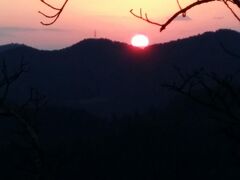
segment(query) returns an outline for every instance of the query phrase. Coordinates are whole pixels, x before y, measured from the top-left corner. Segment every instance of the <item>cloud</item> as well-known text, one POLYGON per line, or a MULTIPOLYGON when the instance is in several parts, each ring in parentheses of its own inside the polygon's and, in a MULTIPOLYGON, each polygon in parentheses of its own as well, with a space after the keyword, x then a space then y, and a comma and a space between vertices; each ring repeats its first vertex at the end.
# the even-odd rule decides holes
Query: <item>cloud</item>
POLYGON ((55 28, 39 28, 23 27, 19 27, 9 26, 1 27, 0 25, 0 36, 1 40, 5 39, 9 40, 13 38, 15 39, 15 38, 19 37, 20 34, 24 34, 29 33, 27 34, 38 33, 43 33, 45 32, 58 34, 56 33, 67 33, 74 30, 67 29, 55 28))
POLYGON ((0 36, 6 35, 8 36, 15 33, 30 32, 67 32, 72 30, 57 28, 39 28, 23 27, 14 27, 8 26, 10 27, 0 27, 0 36))
POLYGON ((14 35, 10 33, 4 32, 3 33, 0 29, 0 36, 1 38, 5 38, 14 37, 14 35))
POLYGON ((224 19, 224 16, 215 16, 217 17, 213 17, 213 19, 217 20, 221 20, 224 19))
POLYGON ((180 15, 174 19, 177 21, 191 21, 192 19, 188 16, 182 17, 184 16, 180 15))

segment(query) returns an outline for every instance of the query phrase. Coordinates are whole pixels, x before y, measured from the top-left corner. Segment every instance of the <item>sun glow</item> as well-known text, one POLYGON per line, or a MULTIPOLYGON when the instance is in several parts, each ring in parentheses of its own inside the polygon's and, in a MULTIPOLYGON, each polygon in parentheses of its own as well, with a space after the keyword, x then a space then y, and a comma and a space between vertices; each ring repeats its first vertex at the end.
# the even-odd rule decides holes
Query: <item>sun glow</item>
POLYGON ((149 45, 149 41, 148 37, 142 34, 137 34, 133 36, 131 40, 132 47, 133 46, 141 48, 144 48, 148 46, 149 45))

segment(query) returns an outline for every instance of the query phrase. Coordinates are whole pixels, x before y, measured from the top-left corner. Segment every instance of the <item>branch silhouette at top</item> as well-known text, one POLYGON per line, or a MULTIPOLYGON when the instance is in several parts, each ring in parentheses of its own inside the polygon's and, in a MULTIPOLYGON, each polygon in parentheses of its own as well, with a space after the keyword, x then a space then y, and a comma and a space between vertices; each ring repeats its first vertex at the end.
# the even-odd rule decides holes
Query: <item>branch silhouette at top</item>
POLYGON ((40 23, 43 25, 48 26, 54 24, 58 19, 66 5, 68 1, 69 0, 65 0, 65 1, 61 7, 59 8, 52 5, 48 3, 44 0, 39 0, 43 3, 49 7, 53 10, 57 11, 56 14, 50 15, 48 15, 40 11, 37 11, 41 14, 48 19, 52 20, 51 21, 47 23, 42 21, 40 23))
POLYGON ((130 13, 137 18, 142 20, 146 22, 160 27, 160 32, 164 30, 168 25, 172 23, 172 21, 176 19, 179 15, 183 15, 181 16, 186 17, 187 11, 199 5, 217 1, 224 3, 227 8, 229 9, 236 19, 240 22, 240 17, 233 9, 230 5, 231 4, 236 5, 239 9, 240 11, 240 0, 196 0, 192 3, 186 6, 187 7, 182 7, 179 1, 180 0, 176 0, 177 4, 178 4, 179 10, 172 15, 167 21, 163 23, 159 23, 148 18, 148 14, 146 13, 145 12, 143 16, 142 10, 141 8, 139 14, 135 13, 133 9, 130 10, 130 13))
MULTIPOLYGON (((148 14, 146 13, 145 12, 143 16, 142 9, 140 9, 139 13, 135 13, 133 9, 130 10, 130 13, 137 18, 142 20, 146 22, 160 27, 160 32, 164 30, 170 24, 180 15, 181 15, 184 17, 186 17, 187 12, 193 8, 200 5, 212 2, 216 2, 216 1, 224 3, 225 6, 229 9, 236 19, 240 22, 240 17, 231 6, 232 5, 233 5, 237 6, 240 11, 240 0, 196 0, 190 4, 185 7, 182 7, 180 1, 181 0, 176 0, 179 10, 172 15, 167 21, 163 23, 159 23, 148 18, 148 14)), ((41 21, 41 24, 46 26, 54 24, 58 19, 65 7, 68 1, 69 0, 65 0, 63 4, 60 8, 54 6, 44 0, 39 0, 43 3, 49 7, 53 10, 57 11, 56 13, 52 15, 48 15, 40 11, 38 12, 48 19, 52 20, 51 21, 46 23, 46 22, 41 21)))

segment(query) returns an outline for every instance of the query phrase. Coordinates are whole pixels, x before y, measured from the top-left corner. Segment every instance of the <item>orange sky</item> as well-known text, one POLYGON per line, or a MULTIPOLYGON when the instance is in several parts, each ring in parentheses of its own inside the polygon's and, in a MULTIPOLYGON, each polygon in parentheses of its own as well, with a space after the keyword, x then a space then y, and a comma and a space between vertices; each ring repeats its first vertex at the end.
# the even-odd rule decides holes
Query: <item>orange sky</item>
MULTIPOLYGON (((162 22, 173 13, 177 8, 176 0, 152 0, 150 4, 148 0, 116 0, 112 1, 108 0, 70 0, 59 20, 53 25, 49 27, 42 26, 39 22, 46 19, 36 12, 40 10, 47 13, 51 11, 38 0, 0 0, 0 44, 4 44, 13 42, 24 43, 37 48, 46 49, 59 49, 73 44, 83 39, 93 37, 94 30, 98 31, 96 36, 129 43, 132 36, 137 33, 145 33, 149 38, 151 43, 157 43, 164 42, 201 33, 205 31, 215 30, 221 28, 230 28, 240 31, 240 23, 234 18, 228 9, 219 2, 212 3, 208 5, 204 5, 195 9, 188 13, 189 18, 186 20, 179 19, 172 24, 163 32, 159 34, 159 28, 141 21, 132 16, 128 11, 133 8, 137 11, 141 8, 148 13, 149 17, 157 21, 162 22)), ((61 5, 64 0, 45 0, 56 5, 61 5)), ((191 0, 181 0, 186 4, 194 1, 191 0)))

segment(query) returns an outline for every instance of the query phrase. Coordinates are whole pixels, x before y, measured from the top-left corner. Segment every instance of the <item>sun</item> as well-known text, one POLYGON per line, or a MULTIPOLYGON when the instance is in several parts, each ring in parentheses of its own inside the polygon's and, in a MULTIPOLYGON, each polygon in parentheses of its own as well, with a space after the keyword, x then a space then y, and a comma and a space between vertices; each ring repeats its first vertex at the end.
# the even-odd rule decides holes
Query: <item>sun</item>
POLYGON ((142 34, 137 34, 133 36, 131 40, 131 42, 132 46, 136 47, 143 48, 147 47, 149 44, 149 40, 147 36, 142 34))

